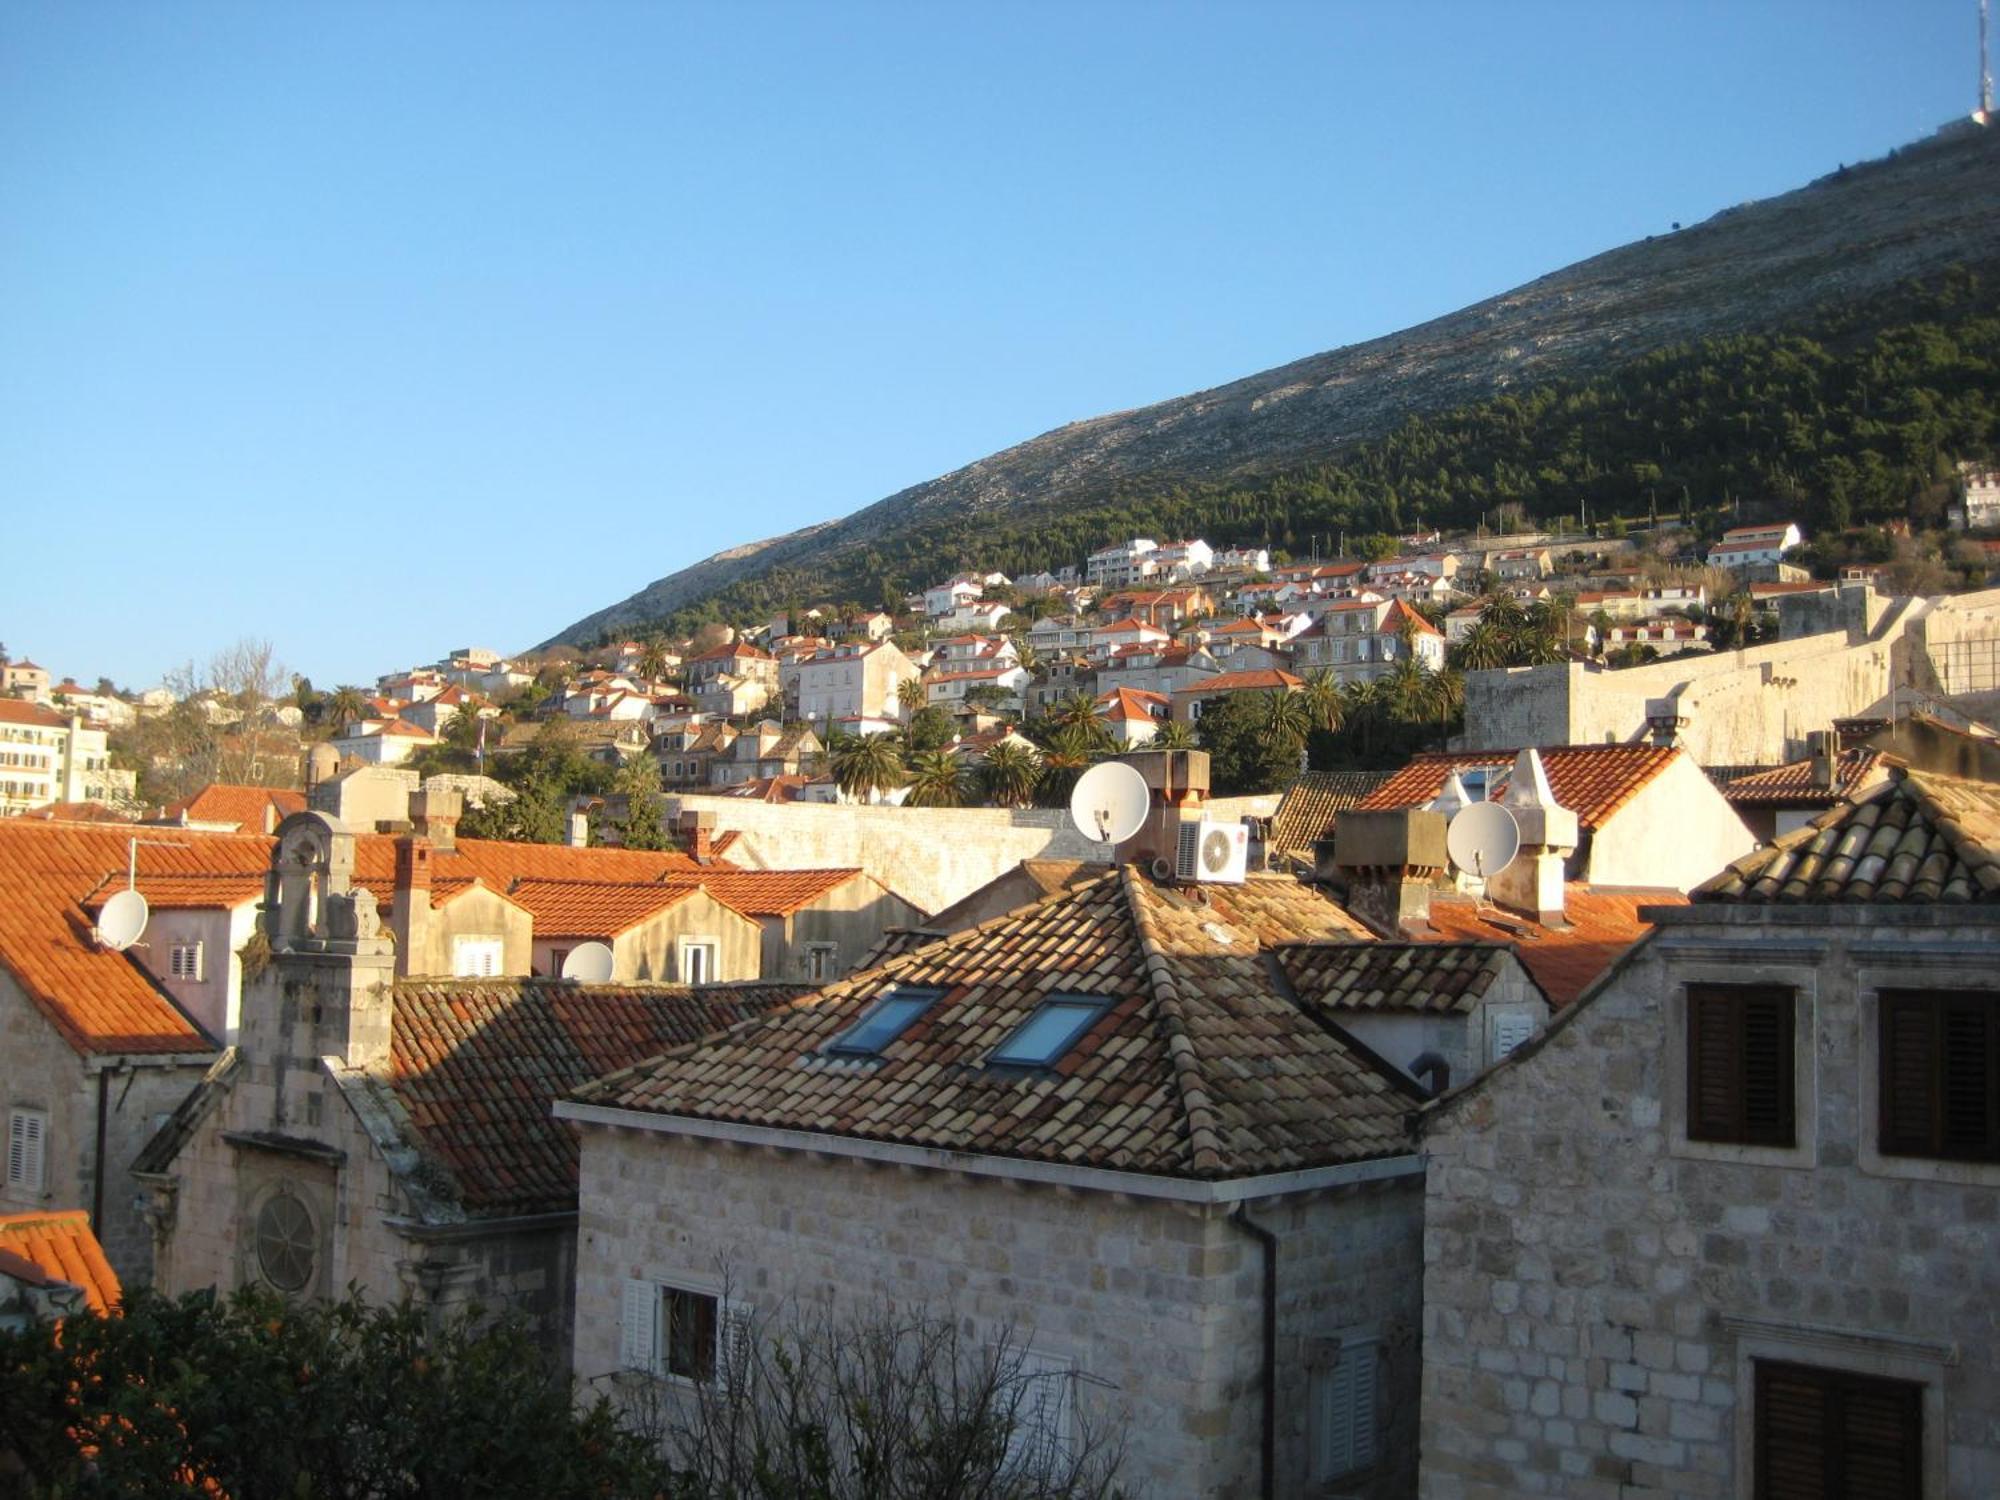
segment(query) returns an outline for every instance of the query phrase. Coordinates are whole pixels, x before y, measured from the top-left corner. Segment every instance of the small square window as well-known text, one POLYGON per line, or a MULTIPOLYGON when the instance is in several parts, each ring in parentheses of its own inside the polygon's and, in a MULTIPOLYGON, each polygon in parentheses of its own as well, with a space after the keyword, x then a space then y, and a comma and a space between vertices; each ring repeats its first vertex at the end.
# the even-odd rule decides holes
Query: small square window
POLYGON ((1108 1001, 1092 997, 1058 996, 1045 1001, 996 1048, 989 1060, 994 1063, 1017 1066, 1044 1067, 1052 1065, 1089 1029, 1108 1007, 1108 1001))
POLYGON ((751 1325, 748 1306, 725 1300, 713 1293, 632 1278, 624 1283, 620 1327, 620 1363, 623 1368, 695 1383, 709 1383, 721 1373, 727 1382, 744 1358, 743 1344, 751 1325))
POLYGON ((172 943, 170 950, 170 975, 174 980, 181 981, 199 982, 203 976, 202 970, 203 946, 199 940, 172 943))
POLYGON ((886 1046, 900 1035, 944 993, 941 989, 899 987, 882 997, 855 1023, 826 1045, 825 1052, 847 1056, 878 1056, 886 1046))
POLYGON ((678 948, 681 983, 692 986, 716 983, 719 977, 719 946, 713 939, 681 939, 678 948))
POLYGON ((503 964, 503 944, 500 938, 454 937, 453 948, 453 977, 494 977, 500 975, 503 964))

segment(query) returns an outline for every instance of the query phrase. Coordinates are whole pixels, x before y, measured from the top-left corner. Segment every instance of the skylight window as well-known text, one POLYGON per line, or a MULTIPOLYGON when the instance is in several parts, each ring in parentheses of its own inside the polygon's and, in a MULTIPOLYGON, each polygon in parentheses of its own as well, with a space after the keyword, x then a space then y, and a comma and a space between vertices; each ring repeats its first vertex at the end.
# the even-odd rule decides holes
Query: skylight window
POLYGON ((1017 1066, 1048 1067, 1058 1060, 1107 1008, 1108 1001, 1089 997, 1059 996, 1044 1002, 995 1050, 990 1059, 993 1063, 1017 1066))
POLYGON ((876 1057, 942 995, 943 991, 935 988, 907 988, 899 987, 881 998, 855 1023, 826 1046, 827 1053, 845 1056, 876 1057))

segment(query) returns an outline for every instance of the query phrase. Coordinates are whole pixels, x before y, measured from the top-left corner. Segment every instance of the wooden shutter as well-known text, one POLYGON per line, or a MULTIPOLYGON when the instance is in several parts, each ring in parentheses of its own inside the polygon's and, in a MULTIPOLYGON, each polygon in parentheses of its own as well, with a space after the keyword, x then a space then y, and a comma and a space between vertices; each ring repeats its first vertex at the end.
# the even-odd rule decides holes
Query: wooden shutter
POLYGON ((1688 1076, 1687 1091, 1688 1135, 1693 1140, 1787 1147, 1796 1144, 1793 992, 1786 988, 1735 986, 1690 986, 1688 993, 1688 1076))
POLYGON ((1759 1361, 1756 1366, 1754 1427, 1757 1500, 1918 1500, 1922 1492, 1922 1388, 1915 1384, 1805 1366, 1759 1361))
POLYGON ((621 1316, 620 1367, 654 1374, 658 1368, 657 1353, 660 1288, 652 1282, 628 1278, 623 1284, 621 1316))
POLYGON ((1328 1481, 1372 1466, 1375 1457, 1377 1369, 1379 1341, 1373 1338, 1343 1338, 1335 1364, 1316 1373, 1312 1444, 1314 1482, 1328 1481))
POLYGON ((38 1191, 44 1186, 45 1166, 45 1119, 39 1113, 24 1111, 10 1112, 6 1180, 8 1185, 38 1191))
POLYGON ((1880 1149, 1887 1154, 2000 1162, 2000 995, 1979 991, 1891 992, 1881 997, 1880 1149))
POLYGON ((717 1323, 717 1341, 716 1362, 718 1376, 725 1388, 735 1391, 747 1388, 754 1352, 753 1342, 754 1336, 753 1310, 749 1304, 739 1301, 730 1300, 722 1302, 717 1323))

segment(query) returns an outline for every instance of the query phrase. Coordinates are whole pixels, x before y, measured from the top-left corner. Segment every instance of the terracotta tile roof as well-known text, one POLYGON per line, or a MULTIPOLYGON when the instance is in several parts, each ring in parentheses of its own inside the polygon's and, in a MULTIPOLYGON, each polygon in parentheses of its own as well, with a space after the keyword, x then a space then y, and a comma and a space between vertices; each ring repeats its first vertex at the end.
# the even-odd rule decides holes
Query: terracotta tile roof
POLYGON ((1496 942, 1510 945, 1555 1007, 1567 1006, 1589 988, 1621 955, 1652 928, 1637 915, 1642 907, 1684 905, 1687 898, 1672 890, 1614 890, 1573 883, 1565 888, 1565 926, 1547 927, 1524 915, 1464 899, 1432 900, 1427 931, 1412 936, 1446 942, 1496 942))
POLYGON ((39 727, 66 728, 69 722, 67 718, 25 700, 0 697, 0 722, 30 725, 39 727))
MULTIPOLYGON (((1557 746, 1538 749, 1557 803, 1576 813, 1582 827, 1595 831, 1684 752, 1644 745, 1609 745, 1601 746, 1557 746)), ((1518 751, 1511 750, 1427 752, 1414 758, 1358 804, 1360 811, 1422 806, 1439 795, 1451 771, 1484 766, 1511 766, 1518 751)))
POLYGON ((303 792, 285 789, 214 783, 166 809, 162 820, 169 822, 210 823, 229 826, 232 830, 259 833, 270 832, 284 817, 307 809, 303 792))
POLYGON ((122 1289, 92 1230, 86 1210, 77 1209, 53 1212, 0 1215, 0 1253, 18 1257, 48 1277, 81 1287, 93 1312, 110 1314, 122 1301, 122 1289))
POLYGON ((1104 711, 1102 716, 1114 722, 1151 721, 1161 716, 1155 709, 1164 710, 1170 707, 1171 699, 1159 693, 1118 686, 1094 699, 1096 706, 1104 711))
POLYGON ((2000 903, 2000 785, 1892 768, 1888 780, 1733 864, 1692 893, 1694 901, 1756 904, 1893 903, 2000 903))
POLYGON ((1493 983, 1506 972, 1513 948, 1499 942, 1350 942, 1281 944, 1273 950, 1277 962, 1300 1000, 1333 1009, 1470 1014, 1493 983))
POLYGON ((1301 937, 1353 936, 1357 924, 1310 888, 1284 877, 1254 875, 1242 887, 1205 886, 1197 896, 1156 886, 1134 869, 1121 869, 901 956, 764 1018, 580 1089, 573 1098, 637 1110, 1044 1161, 1184 1177, 1221 1178, 1405 1153, 1413 1089, 1279 991, 1266 964, 1265 945, 1301 937), (988 1055, 1052 992, 1101 997, 1106 1009, 1050 1068, 990 1067, 988 1055), (822 1049, 896 985, 937 987, 945 994, 869 1063, 840 1060, 822 1049))
POLYGON ((866 880, 877 884, 858 867, 791 870, 705 870, 698 874, 667 875, 666 882, 675 885, 698 885, 734 909, 753 916, 788 916, 853 880, 866 880))
POLYGON ((746 642, 738 642, 717 647, 687 659, 689 663, 740 659, 774 660, 769 653, 754 645, 746 642))
MULTIPOLYGON (((10 819, 0 821, 0 962, 66 1042, 81 1054, 206 1053, 215 1046, 128 955, 96 946, 82 902, 109 879, 124 876, 131 834, 126 828, 10 819)), ((265 837, 177 830, 168 838, 148 839, 142 831, 139 861, 142 882, 158 876, 254 875, 261 885, 271 842, 265 837)))
POLYGON ((1303 680, 1290 673, 1274 669, 1260 669, 1249 671, 1217 674, 1177 691, 1181 695, 1198 697, 1235 691, 1276 690, 1295 690, 1304 686, 1303 680))
POLYGON ((911 952, 941 940, 949 935, 947 931, 913 927, 889 927, 883 932, 857 965, 857 972, 873 969, 911 952))
POLYGON ((1436 635, 1440 633, 1435 626, 1404 599, 1396 598, 1391 601, 1380 629, 1384 632, 1396 632, 1407 624, 1419 634, 1429 634, 1436 635))
POLYGON ((91 824, 131 824, 138 821, 136 813, 124 811, 103 803, 87 802, 54 802, 26 811, 18 816, 46 821, 77 822, 91 824))
POLYGON ((689 897, 698 886, 694 884, 618 883, 524 879, 514 884, 508 895, 532 914, 534 935, 538 939, 609 939, 629 931, 689 897))
POLYGON ((798 985, 644 986, 583 986, 551 980, 407 981, 396 983, 390 1065, 385 1076, 367 1077, 399 1137, 418 1146, 424 1161, 448 1174, 441 1194, 474 1216, 560 1211, 576 1206, 577 1158, 574 1134, 551 1115, 552 1101, 591 1079, 756 1016, 803 993, 798 985))
POLYGON ((1830 805, 1844 801, 1887 770, 1882 752, 1871 748, 1857 747, 1841 752, 1835 763, 1833 783, 1830 787, 1817 787, 1813 781, 1813 765, 1811 758, 1735 778, 1721 787, 1724 797, 1735 805, 1830 805))
MULTIPOLYGON (((181 875, 140 874, 135 884, 150 908, 162 910, 225 910, 262 899, 266 883, 261 875, 247 871, 240 873, 181 875)), ((107 876, 82 903, 84 909, 94 915, 113 894, 126 888, 126 873, 121 871, 107 876)))
POLYGON ((1388 773, 1375 771, 1311 772, 1304 772, 1288 787, 1271 821, 1270 846, 1282 850, 1307 850, 1316 839, 1331 837, 1336 814, 1357 807, 1387 779, 1388 773))

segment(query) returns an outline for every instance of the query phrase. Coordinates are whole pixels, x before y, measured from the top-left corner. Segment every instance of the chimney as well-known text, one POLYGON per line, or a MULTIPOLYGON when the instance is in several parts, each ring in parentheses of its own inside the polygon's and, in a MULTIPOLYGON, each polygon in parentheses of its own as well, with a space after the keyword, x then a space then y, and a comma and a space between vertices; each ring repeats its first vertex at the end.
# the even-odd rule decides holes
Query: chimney
POLYGON ((1119 846, 1115 853, 1116 862, 1148 865, 1163 859, 1171 866, 1178 853, 1180 826, 1188 818, 1199 817, 1210 783, 1208 752, 1196 750, 1138 750, 1122 757, 1139 770, 1151 793, 1151 807, 1138 832, 1119 846))
POLYGON ((1332 860, 1348 887, 1348 905, 1354 913, 1380 930, 1392 932, 1427 919, 1433 887, 1449 868, 1445 816, 1426 807, 1387 810, 1342 812, 1335 823, 1332 860))
POLYGON ((1530 914, 1546 926, 1564 922, 1565 859, 1576 847, 1581 833, 1576 813, 1556 803, 1538 752, 1531 747, 1519 752, 1502 803, 1513 816, 1520 831, 1520 850, 1512 863, 1488 879, 1488 895, 1495 902, 1530 914))
POLYGON ((1646 716, 1653 745, 1659 748, 1676 748, 1691 721, 1689 709, 1673 696, 1646 700, 1646 716))
POLYGON ((570 847, 578 848, 587 847, 589 843, 589 822, 588 813, 579 807, 568 814, 566 843, 570 847))
POLYGON ((1836 784, 1838 753, 1836 733, 1829 731, 1811 731, 1806 737, 1811 776, 1811 784, 1815 790, 1831 791, 1836 784))
POLYGON ((711 860, 715 818, 714 812, 687 810, 680 813, 679 832, 684 851, 699 863, 707 863, 711 860))
POLYGON ((433 842, 420 835, 405 835, 395 839, 394 890, 391 923, 396 945, 396 972, 399 978, 427 972, 429 957, 433 842))
POLYGON ((410 819, 415 833, 426 839, 440 852, 452 852, 455 848, 455 831, 463 811, 463 792, 442 785, 426 787, 413 794, 410 800, 410 819))

